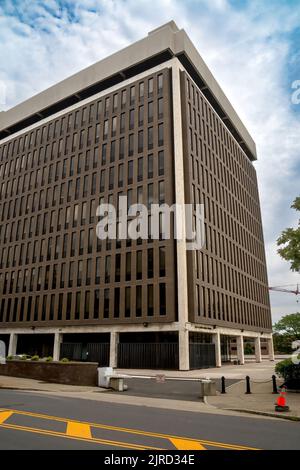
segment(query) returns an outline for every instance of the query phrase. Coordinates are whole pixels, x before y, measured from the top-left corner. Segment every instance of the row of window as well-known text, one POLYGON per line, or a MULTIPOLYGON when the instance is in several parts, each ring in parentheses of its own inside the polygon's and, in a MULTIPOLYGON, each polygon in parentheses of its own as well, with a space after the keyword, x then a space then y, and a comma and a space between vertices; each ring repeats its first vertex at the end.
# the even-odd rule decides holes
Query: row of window
POLYGON ((0 323, 11 322, 29 322, 86 320, 111 319, 141 317, 166 316, 166 283, 160 283, 156 285, 151 284, 100 289, 54 294, 49 294, 24 297, 8 298, 2 298, 0 305, 0 323), (158 296, 158 307, 155 309, 155 296, 158 296))
POLYGON ((251 205, 256 206, 258 216, 259 218, 259 205, 257 199, 256 176, 255 170, 252 164, 220 120, 220 124, 225 133, 216 133, 216 127, 212 128, 212 123, 211 114, 214 120, 219 119, 207 102, 202 112, 193 107, 193 119, 191 101, 188 105, 189 110, 190 134, 189 138, 192 151, 196 153, 196 157, 201 153, 201 159, 212 172, 213 175, 217 175, 222 182, 225 178, 220 176, 221 170, 233 180, 233 184, 237 186, 244 204, 247 208, 251 205), (226 136, 228 136, 230 145, 226 147, 226 136), (208 121, 207 108, 209 109, 210 122, 208 121), (211 159, 211 153, 216 154, 211 159), (224 164, 224 170, 221 169, 224 164))
POLYGON ((193 203, 204 204, 205 218, 206 248, 195 255, 193 263, 196 274, 195 288, 198 314, 208 318, 243 324, 256 325, 269 328, 269 307, 264 249, 255 169, 201 93, 188 79, 187 81, 189 140, 191 179, 191 198, 193 203), (236 299, 237 295, 244 299, 236 299))
MULTIPOLYGON (((212 153, 216 153, 220 159, 225 165, 229 172, 231 172, 236 180, 249 194, 251 196, 255 198, 255 194, 253 191, 253 184, 255 181, 255 174, 253 166, 249 162, 249 166, 245 172, 238 163, 237 156, 231 153, 226 149, 224 144, 221 140, 220 137, 213 133, 204 119, 199 113, 198 120, 190 122, 190 127, 189 131, 190 135, 190 142, 192 151, 195 151, 196 156, 198 156, 202 149, 202 145, 206 146, 210 149, 212 153)), ((247 156, 241 153, 243 159, 248 159, 247 156)))
MULTIPOLYGON (((187 97, 189 101, 189 123, 196 129, 198 133, 201 133, 201 126, 199 119, 203 119, 206 124, 202 128, 207 130, 206 136, 206 141, 210 143, 213 147, 213 142, 216 138, 223 149, 221 150, 219 146, 219 152, 217 152, 217 145, 215 144, 214 149, 224 161, 224 147, 228 150, 227 155, 228 161, 226 161, 226 165, 230 168, 231 172, 238 176, 239 181, 243 179, 243 177, 252 178, 252 182, 256 182, 255 171, 252 164, 246 156, 239 145, 233 137, 215 111, 197 87, 187 78, 186 80, 187 97), (244 176, 240 173, 241 169, 244 173, 244 176), (207 125, 209 127, 211 132, 209 133, 207 125), (197 118, 198 120, 198 129, 197 126, 197 118), (209 141, 209 134, 211 137, 209 141), (211 136, 214 135, 215 139, 211 136)), ((251 191, 251 184, 249 188, 251 191)))
POLYGON ((200 251, 195 253, 196 278, 206 284, 210 284, 242 297, 246 297, 252 301, 257 301, 262 304, 268 305, 268 300, 266 282, 264 276, 261 280, 262 284, 257 282, 258 278, 251 275, 250 270, 245 271, 234 269, 230 264, 228 265, 200 251))
MULTIPOLYGON (((223 224, 226 228, 226 232, 228 224, 228 231, 232 236, 236 236, 236 239, 239 243, 243 236, 243 233, 247 233, 251 237, 255 238, 257 243, 262 244, 262 228, 260 220, 254 217, 250 217, 238 199, 227 193, 223 204, 218 197, 214 197, 211 191, 201 190, 199 186, 197 187, 192 183, 192 199, 194 204, 199 204, 204 203, 208 222, 216 226, 223 224), (219 222, 218 218, 218 213, 223 213, 224 221, 219 222)), ((223 186, 222 189, 223 194, 225 197, 225 191, 223 186)))
POLYGON ((237 324, 253 326, 270 329, 271 325, 269 311, 268 307, 262 307, 254 303, 235 297, 229 296, 211 288, 197 285, 196 286, 197 307, 196 305, 197 315, 206 318, 216 320, 220 320, 237 324))
MULTIPOLYGON (((13 218, 44 209, 75 200, 91 195, 95 194, 97 190, 97 172, 90 173, 82 177, 72 178, 74 171, 74 157, 70 159, 69 174, 72 177, 66 182, 62 181, 59 185, 55 185, 26 196, 16 197, 0 205, 1 221, 7 221, 13 218)), ((121 188, 125 185, 135 184, 142 181, 145 178, 150 179, 164 176, 165 170, 164 155, 164 151, 159 151, 157 158, 153 154, 149 154, 146 159, 142 156, 135 160, 130 160, 126 163, 121 163, 116 167, 111 167, 100 172, 99 177, 99 186, 98 191, 103 192, 117 188, 121 188)), ((27 180, 29 190, 38 187, 37 181, 40 175, 42 179, 42 187, 47 182, 52 181, 50 167, 47 175, 44 171, 41 175, 35 174, 35 181, 27 180)), ((63 165, 63 181, 67 172, 67 166, 63 165)), ((24 181, 20 188, 19 194, 26 190, 24 181)), ((55 175, 54 182, 59 179, 55 175)), ((143 192, 140 187, 137 192, 143 192)), ((13 191, 11 191, 11 196, 13 196, 13 191)), ((78 156, 78 164, 80 157, 78 156)))
MULTIPOLYGON (((46 180, 50 185, 50 183, 66 177, 66 170, 69 159, 70 161, 70 170, 73 175, 75 169, 75 156, 66 159, 61 163, 51 164, 47 167, 40 168, 35 171, 29 172, 22 176, 15 177, 7 181, 3 181, 1 185, 0 198, 3 200, 10 196, 11 197, 17 193, 17 189, 22 192, 34 187, 45 184, 46 180)), ((144 150, 143 131, 139 131, 136 140, 134 134, 130 134, 128 140, 128 157, 132 157, 136 151, 135 142, 137 139, 138 145, 138 153, 143 153, 144 150)), ((77 173, 80 173, 84 163, 84 168, 97 167, 97 149, 94 149, 92 165, 90 165, 91 159, 91 154, 87 152, 84 160, 81 154, 77 157, 77 173)), ((163 124, 158 124, 157 143, 158 147, 164 146, 164 137, 163 124)), ((148 128, 148 151, 153 149, 154 143, 154 127, 148 128)), ((124 157, 125 145, 125 139, 120 139, 119 146, 119 158, 121 161, 124 157)), ((107 145, 102 145, 101 161, 104 166, 107 162, 107 145)), ((112 142, 110 147, 110 163, 114 162, 116 151, 116 147, 112 142)))
MULTIPOLYGON (((11 176, 16 177, 18 173, 28 170, 47 162, 54 160, 58 157, 81 150, 85 147, 90 147, 93 143, 98 144, 100 140, 100 122, 95 129, 95 138, 92 138, 93 132, 93 127, 81 131, 79 135, 75 132, 72 137, 68 135, 65 140, 54 141, 51 146, 41 147, 38 151, 30 152, 14 159, 0 166, 0 177, 5 178, 11 176), (85 135, 87 132, 87 140, 85 143, 85 135)), ((138 131, 136 140, 134 134, 129 134, 127 154, 131 156, 136 152, 135 139, 137 142, 137 152, 141 154, 144 150, 144 128, 138 131)), ((116 158, 118 145, 118 151, 119 159, 123 159, 125 155, 125 136, 118 140, 113 140, 110 144, 110 162, 114 162, 116 158)), ((148 127, 147 133, 148 150, 154 148, 154 131, 153 127, 148 127)), ((158 146, 163 145, 164 136, 163 135, 163 123, 158 123, 158 146)), ((102 147, 102 157, 101 162, 103 166, 106 162, 107 147, 108 143, 104 143, 102 147)), ((104 121, 103 132, 103 141, 107 140, 108 136, 108 121, 104 121)), ((117 116, 112 119, 112 137, 116 137, 116 124, 117 116)), ((96 167, 98 162, 97 155, 97 149, 94 149, 93 158, 93 167, 96 167)), ((85 168, 89 166, 90 156, 90 150, 86 157, 85 168)), ((130 126, 130 130, 134 128, 134 126, 130 126)), ((122 129, 123 134, 126 129, 122 129)), ((56 169, 55 174, 59 174, 56 169)))
MULTIPOLYGON (((84 284, 85 285, 116 282, 125 282, 135 280, 151 279, 155 277, 160 278, 166 276, 166 249, 163 245, 156 248, 150 248, 146 251, 138 250, 133 252, 128 250, 126 253, 118 253, 101 257, 82 259, 65 263, 48 265, 22 270, 0 273, 0 282, 3 283, 2 290, 3 295, 22 292, 30 292, 49 289, 79 287, 84 284)), ((46 256, 40 252, 39 261, 44 261, 45 257, 48 261, 48 251, 46 256)), ((75 254, 75 248, 71 243, 70 250, 74 249, 75 254)), ((51 243, 48 247, 51 251, 51 243)))
MULTIPOLYGON (((82 203, 56 209, 37 214, 33 216, 19 219, 0 226, 0 237, 3 243, 25 240, 29 238, 72 228, 83 226, 87 223, 94 223, 96 219, 97 202, 94 198, 89 201, 89 212, 87 201, 82 203)), ((142 204, 146 203, 149 211, 154 203, 161 205, 165 203, 165 181, 157 181, 157 184, 151 183, 144 187, 139 185, 135 190, 129 189, 125 192, 119 192, 115 197, 116 216, 120 216, 121 198, 127 196, 127 211, 133 203, 142 204)), ((39 210, 43 207, 44 199, 40 199, 38 204, 33 197, 32 208, 32 212, 39 210)), ((107 199, 107 203, 114 205, 114 197, 112 193, 107 199)), ((103 204, 105 200, 104 196, 99 198, 99 205, 103 204)), ((71 201, 71 197, 67 196, 67 202, 71 201)), ((149 214, 149 224, 151 224, 151 214, 149 214)), ((46 199, 45 207, 49 207, 46 199)), ((95 231, 95 226, 89 229, 95 231)), ((4 245, 3 249, 8 248, 4 245)))
POLYGON ((255 217, 247 212, 238 198, 231 193, 226 191, 225 186, 219 183, 211 177, 209 186, 208 181, 204 180, 205 184, 200 185, 192 183, 191 190, 193 204, 205 204, 206 214, 207 221, 217 226, 219 223, 217 216, 218 211, 222 212, 226 217, 224 223, 230 224, 230 218, 233 218, 239 229, 236 230, 246 231, 260 243, 262 238, 262 229, 260 219, 255 217))
MULTIPOLYGON (((16 254, 18 249, 18 245, 12 246, 7 246, 7 242, 11 243, 15 241, 24 240, 26 241, 31 238, 62 231, 80 226, 83 227, 87 224, 94 224, 85 231, 81 230, 82 240, 86 239, 91 240, 91 245, 96 237, 96 205, 97 201, 93 199, 88 202, 77 204, 49 212, 38 213, 34 216, 17 220, 0 226, 0 238, 4 246, 2 248, 0 255, 0 266, 8 266, 16 262, 16 254)), ((134 202, 141 204, 144 202, 143 195, 143 187, 139 186, 135 194, 131 188, 124 193, 118 193, 116 203, 116 217, 119 218, 121 213, 121 198, 127 196, 127 211, 134 202)), ((154 184, 147 184, 147 203, 149 210, 153 203, 157 202, 162 205, 165 199, 165 193, 164 182, 158 182, 158 200, 154 195, 154 184)), ((159 218, 159 238, 162 239, 164 235, 164 229, 162 216, 160 213, 159 218)), ((106 202, 113 204, 113 195, 109 195, 107 200, 103 197, 99 198, 99 206, 106 202)), ((151 240, 152 217, 150 213, 148 216, 148 239, 151 240)), ((97 237, 97 251, 101 251, 101 240, 97 237)), ((127 246, 131 245, 131 239, 123 236, 120 239, 126 238, 127 246)), ((118 238, 120 227, 117 219, 116 235, 118 238)), ((34 240, 34 244, 35 248, 33 253, 37 254, 36 247, 38 240, 34 240)), ((24 244, 20 244, 20 251, 25 252, 24 248, 24 244)), ((58 241, 56 245, 59 246, 60 234, 56 238, 58 241)), ((127 236, 130 222, 130 217, 128 220, 127 236)), ((55 251, 57 257, 59 249, 55 251)), ((30 251, 27 247, 27 252, 30 251)))
MULTIPOLYGON (((124 89, 114 93, 114 95, 101 99, 96 103, 92 103, 72 113, 46 125, 22 136, 4 145, 0 150, 0 161, 4 161, 9 157, 18 153, 24 152, 27 148, 31 148, 45 143, 81 126, 85 126, 88 123, 92 123, 108 116, 111 112, 116 113, 120 108, 123 109, 128 105, 135 105, 136 89, 136 85, 131 85, 129 89, 124 89), (129 101, 126 100, 129 93, 129 101)), ((137 85, 139 101, 144 100, 146 90, 149 100, 153 97, 154 93, 157 95, 161 95, 163 91, 163 74, 159 74, 156 79, 150 78, 146 81, 142 81, 137 85)), ((162 108, 162 104, 158 105, 162 108)))
POLYGON ((233 266, 237 269, 246 273, 250 276, 263 282, 267 282, 266 275, 265 262, 254 255, 255 249, 251 249, 257 246, 255 241, 249 245, 242 246, 236 244, 228 234, 226 236, 205 223, 205 237, 206 235, 205 245, 202 251, 206 254, 209 253, 212 258, 215 257, 223 263, 225 262, 233 266))
POLYGON ((252 230, 235 219, 233 214, 229 212, 226 212, 222 206, 218 204, 203 191, 199 204, 204 204, 205 219, 207 226, 206 234, 211 235, 207 232, 214 230, 220 239, 220 234, 223 233, 230 240, 234 242, 242 248, 246 247, 249 252, 264 264, 264 248, 262 236, 262 230, 261 225, 257 223, 252 230), (257 234, 255 228, 257 228, 258 233, 257 234))
POLYGON ((215 198, 219 197, 223 204, 228 204, 226 200, 226 193, 230 195, 229 203, 234 199, 242 204, 244 208, 244 212, 250 220, 260 219, 260 209, 256 182, 248 181, 248 186, 252 191, 247 191, 247 186, 237 178, 235 174, 230 170, 226 164, 217 154, 213 152, 204 144, 198 156, 192 152, 190 162, 192 177, 195 183, 202 187, 210 190, 215 198))

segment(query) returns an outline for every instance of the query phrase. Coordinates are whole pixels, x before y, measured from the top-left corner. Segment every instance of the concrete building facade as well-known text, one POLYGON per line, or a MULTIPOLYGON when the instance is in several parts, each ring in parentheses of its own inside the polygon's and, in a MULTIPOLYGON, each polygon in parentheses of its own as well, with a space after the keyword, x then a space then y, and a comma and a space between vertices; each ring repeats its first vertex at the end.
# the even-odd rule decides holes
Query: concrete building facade
POLYGON ((80 360, 95 360, 101 364, 123 367, 178 368, 182 370, 217 365, 228 358, 229 339, 235 337, 240 363, 244 362, 243 338, 254 338, 257 361, 261 360, 260 338, 268 342, 269 354, 273 360, 272 333, 265 254, 256 173, 253 163, 257 158, 254 142, 185 32, 171 22, 151 32, 144 39, 82 71, 7 111, 0 113, 0 173, 1 183, 0 206, 0 338, 6 341, 9 354, 36 353, 80 360), (152 204, 204 204, 206 244, 202 250, 187 251, 186 240, 167 239, 99 240, 96 236, 97 206, 103 202, 112 203, 117 209, 120 195, 127 195, 128 204, 145 203, 149 209, 152 204))

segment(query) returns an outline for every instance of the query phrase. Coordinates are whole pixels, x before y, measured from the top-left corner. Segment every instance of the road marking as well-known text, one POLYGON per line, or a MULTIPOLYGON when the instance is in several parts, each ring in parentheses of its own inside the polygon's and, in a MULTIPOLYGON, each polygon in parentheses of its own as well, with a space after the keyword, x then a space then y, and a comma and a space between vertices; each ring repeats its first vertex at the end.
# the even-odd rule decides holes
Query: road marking
POLYGON ((200 442, 185 440, 187 439, 180 439, 170 438, 171 443, 179 450, 206 450, 206 449, 200 442))
POLYGON ((89 425, 78 422, 68 421, 67 426, 66 434, 69 436, 80 437, 90 439, 88 438, 92 438, 91 429, 89 425))
POLYGON ((68 439, 77 440, 94 443, 98 444, 109 445, 116 447, 121 447, 126 449, 143 450, 167 450, 165 449, 147 446, 145 445, 133 444, 121 441, 114 441, 105 439, 95 438, 87 438, 72 436, 70 436, 64 433, 35 428, 25 426, 8 424, 0 424, 0 428, 10 429, 15 430, 24 431, 33 433, 65 438, 68 439))
MULTIPOLYGON (((181 436, 164 434, 146 431, 135 429, 119 427, 114 426, 88 422, 82 421, 81 420, 80 424, 84 424, 94 428, 113 431, 122 432, 130 434, 159 438, 167 440, 173 439, 182 440, 187 440, 191 443, 192 442, 206 446, 217 447, 230 450, 259 450, 259 449, 251 447, 233 444, 229 444, 220 442, 210 441, 201 439, 197 439, 189 438, 181 436)), ((17 414, 40 418, 53 421, 57 421, 67 423, 72 420, 65 418, 37 413, 29 412, 21 410, 17 410, 11 409, 9 410, 3 409, 3 411, 17 414)), ((64 433, 62 436, 66 436, 64 433)))
POLYGON ((12 411, 0 411, 0 424, 4 423, 13 413, 12 411))
POLYGON ((259 450, 261 449, 238 445, 234 444, 230 444, 218 442, 202 440, 202 439, 198 441, 201 443, 201 444, 224 449, 233 450, 239 450, 243 451, 247 450, 256 451, 254 450, 259 450))

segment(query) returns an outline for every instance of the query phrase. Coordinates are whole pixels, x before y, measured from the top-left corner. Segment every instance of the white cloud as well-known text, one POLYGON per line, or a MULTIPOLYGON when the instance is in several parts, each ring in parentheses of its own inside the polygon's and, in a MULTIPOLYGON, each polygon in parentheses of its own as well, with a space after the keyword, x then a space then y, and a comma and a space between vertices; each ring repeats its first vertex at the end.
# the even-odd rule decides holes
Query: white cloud
MULTIPOLYGON (((72 11, 61 11, 56 0, 47 1, 47 8, 42 0, 35 2, 27 0, 18 4, 19 17, 2 15, 0 6, 0 42, 6 54, 0 65, 0 82, 6 84, 8 108, 71 74, 140 38, 159 25, 173 18, 180 27, 185 28, 250 131, 257 143, 259 159, 256 164, 262 205, 270 283, 276 285, 294 283, 300 278, 289 271, 289 265, 278 258, 275 241, 282 229, 297 222, 296 214, 288 208, 299 192, 300 122, 291 109, 291 90, 284 85, 287 61, 293 62, 296 52, 290 50, 289 33, 300 23, 300 11, 288 7, 281 2, 264 2, 252 0, 246 10, 233 10, 228 1, 193 0, 101 0, 85 0, 69 1, 72 11)), ((294 308, 294 298, 278 294, 271 295, 276 317, 294 308)), ((13 15, 16 2, 4 2, 13 15)))

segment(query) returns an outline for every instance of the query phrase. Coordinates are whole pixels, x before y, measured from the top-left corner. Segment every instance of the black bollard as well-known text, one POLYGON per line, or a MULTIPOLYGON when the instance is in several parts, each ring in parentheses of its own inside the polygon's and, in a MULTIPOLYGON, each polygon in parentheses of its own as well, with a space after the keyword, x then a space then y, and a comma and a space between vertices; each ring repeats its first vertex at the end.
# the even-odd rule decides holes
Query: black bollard
POLYGON ((248 376, 246 376, 246 390, 245 394, 251 394, 250 383, 250 377, 248 376))
POLYGON ((272 393, 274 394, 278 394, 278 390, 276 380, 276 376, 274 375, 272 375, 273 391, 272 393))
POLYGON ((221 392, 222 394, 226 394, 226 391, 225 378, 223 375, 221 378, 221 392))

